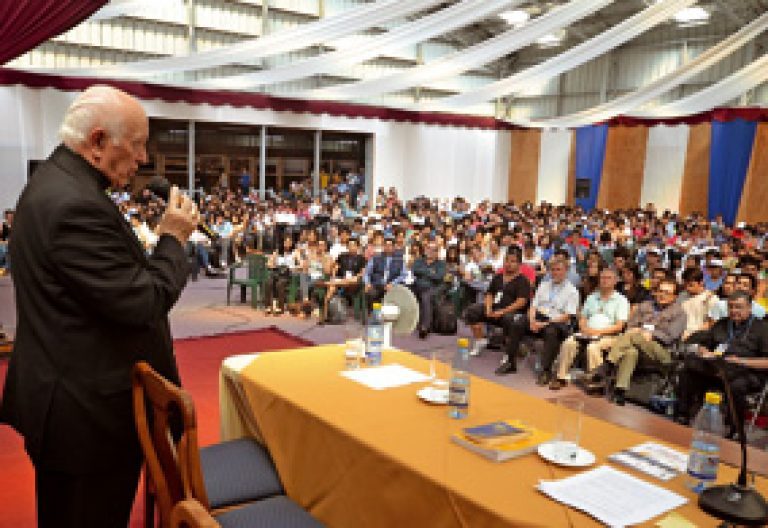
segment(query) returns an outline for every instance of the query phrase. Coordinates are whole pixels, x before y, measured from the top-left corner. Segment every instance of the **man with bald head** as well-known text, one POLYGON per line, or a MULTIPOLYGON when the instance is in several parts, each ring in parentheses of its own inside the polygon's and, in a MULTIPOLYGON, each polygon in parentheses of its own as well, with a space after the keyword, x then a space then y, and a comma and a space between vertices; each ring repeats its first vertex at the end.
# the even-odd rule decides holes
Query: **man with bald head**
POLYGON ((124 186, 147 159, 148 120, 139 102, 123 92, 106 86, 94 86, 81 93, 67 110, 60 131, 62 142, 37 170, 19 197, 10 247, 18 318, 16 340, 5 384, 0 419, 14 427, 24 438, 25 447, 36 470, 38 527, 87 527, 126 526, 138 481, 142 457, 132 416, 131 371, 135 362, 144 360, 173 382, 179 382, 167 316, 186 283, 187 261, 183 247, 199 219, 194 204, 173 186, 164 215, 156 230, 160 239, 149 257, 106 191, 124 186))

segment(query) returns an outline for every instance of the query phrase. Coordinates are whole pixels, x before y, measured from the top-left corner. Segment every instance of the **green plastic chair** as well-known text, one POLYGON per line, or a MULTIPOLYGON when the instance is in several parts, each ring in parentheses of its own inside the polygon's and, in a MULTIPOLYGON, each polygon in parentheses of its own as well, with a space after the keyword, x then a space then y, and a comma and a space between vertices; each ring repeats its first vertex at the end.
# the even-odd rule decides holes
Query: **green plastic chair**
POLYGON ((269 271, 267 267, 267 256, 260 254, 251 253, 246 255, 245 259, 239 263, 229 268, 227 288, 227 305, 229 305, 231 300, 231 290, 233 286, 239 285, 243 294, 247 288, 251 288, 251 304, 253 308, 257 308, 258 304, 263 302, 264 289, 269 276, 269 271), (247 268, 247 278, 237 278, 237 270, 247 268))
POLYGON ((300 276, 296 273, 292 273, 290 279, 288 286, 286 297, 286 303, 290 305, 298 302, 299 291, 300 287, 300 276))

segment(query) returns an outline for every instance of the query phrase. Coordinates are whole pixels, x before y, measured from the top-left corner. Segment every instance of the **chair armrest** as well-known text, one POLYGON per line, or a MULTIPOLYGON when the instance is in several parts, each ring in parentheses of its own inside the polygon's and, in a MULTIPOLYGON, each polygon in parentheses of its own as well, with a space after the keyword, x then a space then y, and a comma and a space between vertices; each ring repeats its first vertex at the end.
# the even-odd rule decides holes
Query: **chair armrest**
POLYGON ((220 528, 221 525, 210 515, 199 502, 193 499, 188 499, 179 502, 173 509, 171 515, 171 528, 220 528))

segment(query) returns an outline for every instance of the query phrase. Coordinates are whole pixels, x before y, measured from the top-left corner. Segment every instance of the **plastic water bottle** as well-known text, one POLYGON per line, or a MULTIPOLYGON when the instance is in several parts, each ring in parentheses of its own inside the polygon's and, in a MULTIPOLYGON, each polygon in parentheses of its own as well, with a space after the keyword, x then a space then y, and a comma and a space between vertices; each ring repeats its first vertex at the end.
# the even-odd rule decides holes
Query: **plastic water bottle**
POLYGON ((471 379, 468 371, 469 357, 469 339, 460 337, 457 341, 457 352, 453 358, 451 374, 449 384, 449 415, 451 418, 460 419, 467 417, 470 397, 470 389, 471 379))
POLYGON ((722 414, 720 410, 721 395, 713 392, 707 392, 705 398, 705 403, 695 418, 693 425, 694 431, 689 455, 687 472, 688 476, 687 486, 696 493, 700 493, 707 487, 714 483, 717 475, 720 457, 720 446, 724 431, 724 423, 722 414))
POLYGON ((367 326, 366 360, 367 366, 377 366, 381 364, 382 360, 382 353, 384 333, 384 327, 381 316, 381 303, 373 303, 373 312, 367 326))

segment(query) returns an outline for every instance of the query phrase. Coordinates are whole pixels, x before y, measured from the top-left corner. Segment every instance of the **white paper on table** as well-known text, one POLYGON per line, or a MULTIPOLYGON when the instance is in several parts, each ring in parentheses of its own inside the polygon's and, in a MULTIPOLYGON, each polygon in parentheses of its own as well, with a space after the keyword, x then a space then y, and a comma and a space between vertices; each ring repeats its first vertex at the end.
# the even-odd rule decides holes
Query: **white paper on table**
POLYGON ((413 383, 428 381, 430 378, 426 375, 398 364, 390 364, 382 366, 371 367, 354 370, 342 371, 341 375, 351 380, 362 384, 374 390, 379 390, 407 385, 413 383))
POLYGON ((659 487, 607 466, 602 466, 571 477, 556 481, 540 481, 538 489, 553 499, 585 512, 610 527, 621 527, 640 524, 686 503, 687 499, 666 489, 659 487))

